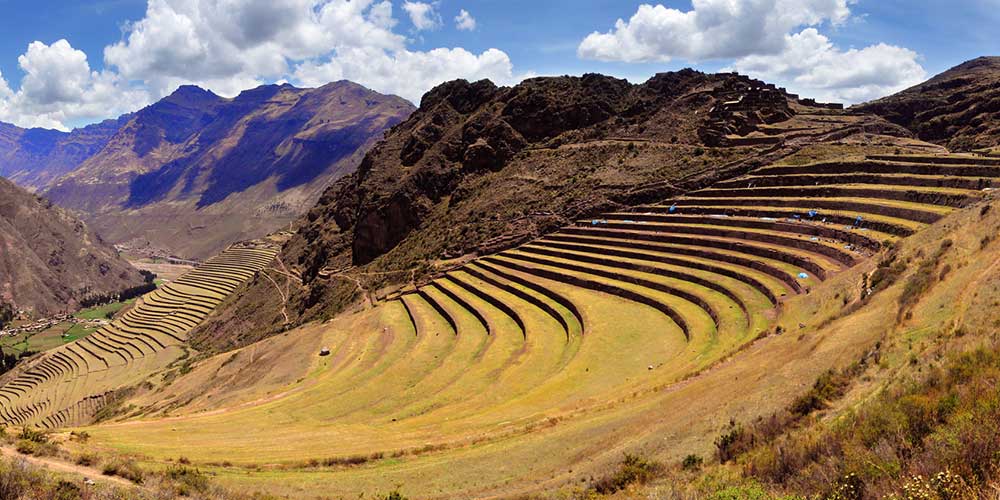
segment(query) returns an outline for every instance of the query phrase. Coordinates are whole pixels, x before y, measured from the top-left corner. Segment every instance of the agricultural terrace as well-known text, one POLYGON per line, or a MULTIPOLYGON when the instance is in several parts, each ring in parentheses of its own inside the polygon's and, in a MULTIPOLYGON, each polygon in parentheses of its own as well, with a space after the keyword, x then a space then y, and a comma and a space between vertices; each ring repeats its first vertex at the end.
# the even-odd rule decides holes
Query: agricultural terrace
POLYGON ((61 346, 25 363, 18 369, 6 375, 0 387, 0 425, 34 425, 51 428, 89 422, 96 412, 106 404, 114 390, 137 384, 183 355, 187 334, 207 316, 219 303, 273 259, 276 249, 232 247, 173 282, 146 295, 135 306, 112 322, 80 340, 61 346))
MULTIPOLYGON (((1000 179, 1000 166, 975 157, 881 156, 853 162, 825 162, 794 166, 769 166, 670 201, 588 219, 510 251, 484 257, 372 309, 304 328, 298 343, 315 347, 297 383, 242 393, 243 404, 222 407, 203 401, 164 420, 128 421, 88 429, 102 444, 158 462, 183 457, 201 464, 230 463, 218 473, 250 488, 261 487, 281 472, 250 473, 265 464, 302 473, 282 476, 283 493, 307 495, 319 482, 319 467, 330 473, 323 490, 343 495, 389 487, 386 477, 442 497, 466 495, 529 476, 532 470, 558 470, 571 449, 574 461, 627 444, 641 426, 685 415, 695 408, 662 408, 644 396, 684 389, 678 381, 689 378, 775 328, 786 300, 822 289, 823 284, 882 249, 983 198, 1000 179), (633 428, 614 424, 624 411, 632 415, 633 428), (321 344, 329 355, 317 356, 321 344)), ((191 387, 224 375, 237 381, 241 366, 260 374, 290 370, 280 356, 294 340, 269 340, 193 370, 191 387)), ((45 414, 25 406, 14 418, 45 414)))

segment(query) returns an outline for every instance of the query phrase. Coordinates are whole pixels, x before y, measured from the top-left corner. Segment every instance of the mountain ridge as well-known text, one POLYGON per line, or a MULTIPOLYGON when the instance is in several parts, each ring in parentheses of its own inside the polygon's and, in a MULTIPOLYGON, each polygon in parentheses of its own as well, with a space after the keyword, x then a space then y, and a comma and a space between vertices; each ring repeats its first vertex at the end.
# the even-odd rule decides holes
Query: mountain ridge
POLYGON ((945 146, 954 151, 990 150, 1000 146, 1000 56, 984 56, 961 63, 933 77, 927 81, 892 95, 853 107, 856 111, 875 114, 914 132, 920 139, 945 146))
POLYGON ((34 188, 59 205, 78 212, 110 241, 197 258, 212 256, 230 242, 258 237, 283 227, 308 208, 330 182, 354 170, 366 150, 390 127, 406 118, 414 107, 402 98, 379 94, 352 82, 338 81, 313 89, 300 89, 288 84, 266 85, 244 91, 232 98, 224 98, 193 85, 182 86, 167 97, 115 122, 116 128, 102 123, 105 134, 97 146, 84 151, 91 154, 72 166, 47 175, 37 174, 34 188))

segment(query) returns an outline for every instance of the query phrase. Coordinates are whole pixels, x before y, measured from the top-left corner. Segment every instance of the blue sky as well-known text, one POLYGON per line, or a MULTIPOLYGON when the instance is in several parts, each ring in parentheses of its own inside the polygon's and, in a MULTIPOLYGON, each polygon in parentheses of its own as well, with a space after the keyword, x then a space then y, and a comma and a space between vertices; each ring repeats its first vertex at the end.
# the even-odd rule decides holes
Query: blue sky
POLYGON ((529 76, 602 72, 640 82, 657 72, 692 67, 706 71, 738 70, 820 99, 859 102, 904 88, 968 59, 982 55, 1000 54, 1000 39, 991 27, 1000 25, 1000 0, 967 0, 959 2, 884 0, 717 0, 646 2, 614 0, 432 0, 101 0, 96 2, 0 0, 0 120, 22 125, 67 129, 133 110, 166 95, 182 83, 195 83, 227 96, 258 84, 283 81, 312 86, 343 78, 416 101, 429 87, 451 78, 490 78, 509 85, 529 76), (461 28, 456 17, 466 12, 461 28))

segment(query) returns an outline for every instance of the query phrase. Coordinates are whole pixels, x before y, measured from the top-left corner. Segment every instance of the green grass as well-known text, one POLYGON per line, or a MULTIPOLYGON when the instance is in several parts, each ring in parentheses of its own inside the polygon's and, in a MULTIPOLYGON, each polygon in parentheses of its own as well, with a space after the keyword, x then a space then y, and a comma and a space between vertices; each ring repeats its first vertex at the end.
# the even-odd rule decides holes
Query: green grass
POLYGON ((126 306, 134 303, 136 299, 130 299, 130 300, 102 305, 80 311, 73 316, 80 319, 89 319, 93 320, 98 319, 109 319, 126 306))

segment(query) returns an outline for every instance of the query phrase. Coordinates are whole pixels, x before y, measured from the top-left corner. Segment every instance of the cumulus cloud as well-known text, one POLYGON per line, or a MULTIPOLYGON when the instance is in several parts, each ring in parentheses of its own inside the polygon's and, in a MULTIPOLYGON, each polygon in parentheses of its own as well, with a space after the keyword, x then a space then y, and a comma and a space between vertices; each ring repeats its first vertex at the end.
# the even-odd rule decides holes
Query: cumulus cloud
POLYGON ((326 82, 344 79, 359 81, 380 92, 396 94, 417 103, 424 92, 440 82, 461 78, 475 80, 487 78, 499 84, 513 84, 518 79, 513 72, 513 66, 507 54, 497 49, 489 49, 478 55, 461 48, 440 48, 425 52, 416 52, 404 50, 395 53, 360 48, 338 54, 336 58, 320 63, 307 63, 298 67, 294 77, 305 85, 318 85, 326 82), (406 74, 406 79, 398 76, 406 74))
POLYGON ((845 21, 850 15, 848 0, 694 0, 692 10, 686 12, 658 5, 643 4, 628 21, 618 19, 613 30, 605 33, 595 32, 586 37, 577 49, 581 58, 609 61, 644 62, 667 61, 676 58, 696 61, 733 58, 764 53, 776 53, 782 51, 785 34, 798 27, 818 25, 826 21, 839 24, 845 21))
MULTIPOLYGON (((515 81, 509 56, 494 48, 478 54, 459 48, 442 48, 425 51, 409 51, 407 36, 397 33, 392 0, 149 0, 143 18, 125 25, 121 40, 104 48, 104 71, 92 71, 86 55, 63 40, 49 45, 39 42, 32 43, 18 61, 25 74, 19 89, 12 89, 0 74, 0 119, 24 126, 41 126, 64 129, 67 125, 111 117, 136 109, 165 96, 182 84, 196 84, 226 97, 267 82, 286 81, 299 85, 321 85, 344 77, 382 92, 397 93, 415 102, 434 85, 453 78, 492 78, 503 84, 515 81)), ((418 30, 435 29, 442 24, 436 3, 406 1, 400 5, 418 30)))
POLYGON ((436 12, 436 5, 430 3, 409 1, 405 1, 402 8, 407 12, 415 29, 419 31, 438 29, 442 23, 440 15, 436 12))
POLYGON ((619 19, 611 31, 590 33, 578 46, 578 55, 585 59, 636 63, 661 62, 679 59, 695 62, 710 60, 730 60, 735 70, 788 87, 792 90, 811 97, 854 103, 886 95, 920 81, 927 75, 918 61, 919 55, 909 49, 879 43, 862 49, 841 50, 818 30, 823 27, 844 25, 851 17, 850 6, 855 0, 693 0, 691 10, 683 11, 658 5, 641 5, 629 20, 619 19))
POLYGON ((466 9, 461 9, 459 14, 454 18, 455 24, 457 29, 463 31, 475 31, 477 24, 476 20, 466 9))
POLYGON ((67 130, 66 122, 89 121, 127 112, 148 103, 149 97, 145 90, 132 88, 115 73, 92 71, 85 53, 72 47, 68 41, 60 40, 50 45, 37 41, 31 43, 26 52, 18 58, 19 66, 26 73, 16 93, 0 77, 0 120, 13 122, 26 127, 43 127, 67 130))
POLYGON ((829 39, 813 28, 807 28, 799 33, 786 36, 785 47, 781 53, 773 55, 750 56, 737 60, 733 66, 735 70, 766 80, 782 82, 802 94, 825 100, 850 103, 857 103, 888 95, 922 82, 928 76, 918 61, 919 55, 911 50, 881 43, 860 49, 840 50, 829 39))

